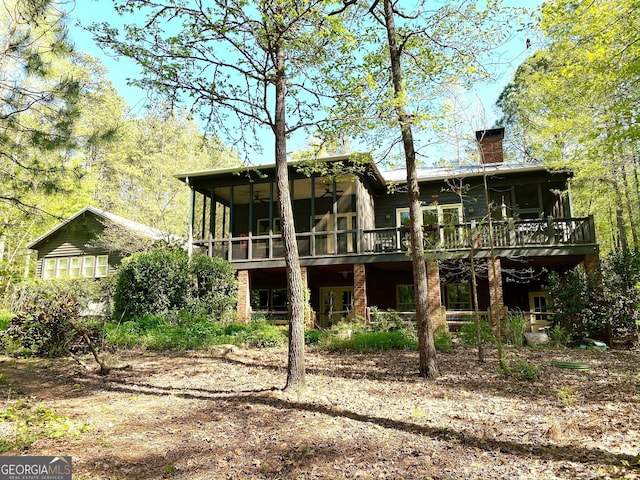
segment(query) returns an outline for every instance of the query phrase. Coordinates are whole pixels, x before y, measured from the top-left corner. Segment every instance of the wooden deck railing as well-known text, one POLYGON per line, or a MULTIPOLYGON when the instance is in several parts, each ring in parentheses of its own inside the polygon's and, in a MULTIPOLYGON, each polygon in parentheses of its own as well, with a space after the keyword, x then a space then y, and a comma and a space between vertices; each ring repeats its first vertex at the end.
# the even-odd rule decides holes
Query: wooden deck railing
MULTIPOLYGON (((409 232, 404 226, 363 230, 345 230, 301 232, 296 235, 300 257, 315 257, 364 254, 369 255, 407 251, 409 244, 409 232)), ((595 244, 595 229, 592 217, 555 219, 551 217, 546 219, 493 221, 491 226, 493 235, 494 247, 498 248, 548 246, 563 246, 595 244)), ((265 235, 246 234, 224 238, 195 240, 194 245, 204 247, 210 256, 222 257, 232 261, 276 259, 283 258, 284 252, 281 235, 272 233, 265 235)), ((489 223, 472 223, 445 225, 427 225, 424 230, 424 245, 426 250, 437 251, 449 250, 484 249, 489 248, 489 223)))

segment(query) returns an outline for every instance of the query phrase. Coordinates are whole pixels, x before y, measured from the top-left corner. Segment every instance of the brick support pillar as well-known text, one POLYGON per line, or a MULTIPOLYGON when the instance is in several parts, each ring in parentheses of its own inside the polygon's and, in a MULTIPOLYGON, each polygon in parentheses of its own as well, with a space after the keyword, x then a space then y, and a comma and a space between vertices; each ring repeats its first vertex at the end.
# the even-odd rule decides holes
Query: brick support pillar
POLYGON ((446 314, 441 303, 441 296, 439 270, 437 262, 428 260, 426 264, 427 270, 428 311, 429 317, 435 333, 440 327, 446 327, 446 314))
POLYGON ((251 320, 250 293, 250 289, 249 274, 247 270, 240 270, 237 272, 238 286, 238 299, 237 308, 238 322, 243 323, 249 323, 251 320))
POLYGON ((501 268, 501 262, 499 258, 496 258, 494 262, 491 258, 488 261, 488 275, 489 285, 490 307, 490 322, 495 326, 504 319, 505 314, 501 268))
POLYGON ((308 283, 308 271, 306 266, 301 266, 301 276, 305 298, 305 328, 310 329, 314 328, 315 320, 315 315, 311 308, 310 299, 310 293, 308 283))
POLYGON ((354 314, 356 318, 361 318, 368 322, 369 320, 367 313, 367 308, 368 304, 366 284, 366 268, 364 264, 353 264, 354 278, 354 314))

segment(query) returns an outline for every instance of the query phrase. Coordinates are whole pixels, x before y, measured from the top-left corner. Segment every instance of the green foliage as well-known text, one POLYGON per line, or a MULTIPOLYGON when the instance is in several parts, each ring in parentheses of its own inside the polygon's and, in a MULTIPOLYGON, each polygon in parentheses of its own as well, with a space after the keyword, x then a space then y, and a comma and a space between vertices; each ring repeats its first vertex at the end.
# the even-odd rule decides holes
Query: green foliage
POLYGON ((42 405, 33 405, 24 400, 19 400, 4 410, 0 410, 0 419, 4 424, 10 426, 4 432, 0 442, 0 453, 24 451, 36 441, 42 438, 60 438, 69 435, 77 435, 87 430, 89 426, 85 425, 76 426, 69 418, 60 415, 54 410, 42 405))
POLYGON ((437 330, 434 335, 434 342, 436 349, 441 351, 448 352, 452 350, 453 348, 452 336, 446 327, 442 327, 437 330))
POLYGON ((205 313, 220 318, 237 304, 237 283, 234 270, 230 263, 220 258, 214 258, 203 255, 198 255, 191 258, 190 265, 190 271, 194 286, 192 290, 188 309, 194 313, 205 313))
POLYGON ((526 326, 526 320, 523 314, 521 312, 517 314, 511 312, 507 319, 506 324, 506 328, 508 337, 511 344, 517 347, 522 347, 524 343, 524 334, 526 326))
POLYGON ((237 301, 237 285, 231 265, 223 259, 196 256, 189 260, 187 253, 179 248, 137 253, 125 259, 117 273, 114 297, 114 319, 122 321, 130 321, 149 315, 157 315, 166 316, 177 315, 183 310, 194 316, 208 315, 218 319, 225 318, 237 301))
POLYGON ((287 341, 287 332, 288 328, 284 326, 278 326, 267 323, 265 321, 257 320, 247 325, 247 328, 237 334, 238 339, 245 345, 257 348, 263 348, 281 346, 285 345, 287 341))
POLYGON ((546 288, 552 299, 554 309, 553 322, 561 327, 569 333, 573 340, 600 333, 605 329, 607 320, 605 303, 601 286, 601 279, 597 272, 585 273, 584 269, 577 267, 565 273, 550 272, 546 288))
POLYGON ((566 329, 559 324, 557 324, 552 326, 548 333, 551 343, 556 347, 563 347, 567 345, 570 339, 570 336, 566 329))
POLYGON ((305 345, 318 345, 325 341, 329 336, 329 332, 326 330, 313 329, 311 330, 305 330, 305 345))
POLYGON ((64 281, 24 282, 16 287, 12 296, 12 308, 16 313, 11 317, 8 327, 0 333, 0 344, 8 353, 16 355, 33 355, 56 356, 65 354, 69 351, 82 351, 86 349, 86 342, 73 327, 71 322, 83 328, 95 343, 100 342, 103 336, 103 327, 101 318, 94 319, 81 317, 80 312, 92 302, 104 301, 104 289, 108 282, 101 282, 85 279, 64 281))
MULTIPOLYGON (((477 346, 477 341, 476 322, 474 321, 463 324, 458 333, 458 338, 464 345, 471 346, 477 346)), ((480 324, 481 341, 485 344, 496 344, 495 336, 491 327, 487 321, 481 321, 480 324)))
POLYGON ((137 253, 125 259, 118 271, 114 296, 114 317, 123 321, 132 320, 150 314, 165 314, 171 311, 177 311, 186 307, 188 301, 191 284, 189 272, 189 260, 186 252, 177 249, 137 253))
POLYGON ((391 309, 385 312, 382 312, 374 308, 371 313, 372 320, 371 324, 367 325, 367 331, 373 331, 388 332, 406 330, 410 324, 405 320, 395 311, 391 309))
POLYGON ((284 345, 287 340, 287 328, 271 325, 263 321, 258 321, 247 324, 213 322, 202 316, 193 316, 186 311, 177 316, 146 315, 134 321, 127 321, 119 323, 109 323, 106 327, 106 339, 107 343, 123 348, 143 348, 151 350, 191 350, 215 345, 226 344, 243 345, 258 348, 272 347, 284 345))
POLYGON ((620 252, 612 252, 603 259, 602 268, 604 294, 607 308, 607 319, 615 333, 621 336, 632 335, 638 336, 638 323, 640 319, 640 250, 624 250, 620 252))
POLYGON ((14 316, 15 315, 9 312, 3 312, 1 313, 0 314, 0 332, 7 329, 9 327, 10 321, 14 316))
POLYGON ((516 376, 521 379, 530 381, 534 380, 538 378, 541 371, 541 367, 537 365, 527 363, 526 361, 519 359, 518 358, 513 366, 507 364, 505 368, 501 369, 501 373, 506 376, 516 376))
POLYGON ((344 338, 337 336, 332 336, 328 341, 328 349, 331 351, 351 351, 362 352, 371 351, 407 349, 413 350, 417 349, 417 339, 402 331, 397 330, 388 332, 381 331, 361 332, 354 333, 352 336, 344 338))

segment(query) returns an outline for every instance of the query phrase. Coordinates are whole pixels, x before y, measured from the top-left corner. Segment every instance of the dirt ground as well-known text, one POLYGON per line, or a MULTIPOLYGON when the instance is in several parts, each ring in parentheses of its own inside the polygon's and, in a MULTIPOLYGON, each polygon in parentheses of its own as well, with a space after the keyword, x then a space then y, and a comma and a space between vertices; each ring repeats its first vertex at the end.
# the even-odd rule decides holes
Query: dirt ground
POLYGON ((486 364, 478 364, 474 349, 460 347, 438 356, 442 375, 433 381, 417 377, 417 352, 401 351, 370 354, 338 354, 311 350, 307 352, 307 391, 296 396, 281 392, 286 378, 286 349, 279 349, 171 353, 121 352, 108 359, 113 364, 130 368, 115 370, 105 377, 89 372, 70 359, 44 360, 0 357, 0 407, 3 411, 20 397, 52 409, 79 425, 88 424, 86 432, 55 439, 41 437, 25 451, 4 453, 11 455, 72 455, 75 479, 318 479, 322 478, 549 479, 640 478, 640 388, 638 351, 507 350, 512 365, 519 359, 542 367, 539 379, 532 381, 498 374, 494 351, 489 351, 486 364), (589 370, 564 369, 550 365, 551 359, 589 362, 589 370))

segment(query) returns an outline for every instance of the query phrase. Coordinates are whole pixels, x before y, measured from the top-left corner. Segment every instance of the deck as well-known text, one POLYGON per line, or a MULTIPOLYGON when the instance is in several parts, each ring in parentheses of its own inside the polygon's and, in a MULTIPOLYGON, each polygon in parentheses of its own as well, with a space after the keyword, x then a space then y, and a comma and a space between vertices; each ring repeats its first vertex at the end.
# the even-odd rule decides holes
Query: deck
MULTIPOLYGON (((491 248, 519 250, 541 248, 564 248, 596 245, 594 221, 592 216, 576 218, 552 218, 514 221, 510 220, 487 223, 470 223, 446 225, 425 225, 424 230, 424 245, 426 251, 435 253, 458 252, 467 255, 470 250, 485 251, 491 248), (492 236, 494 245, 489 245, 492 236)), ((392 227, 388 228, 299 232, 296 236, 300 258, 312 258, 368 255, 372 256, 393 253, 406 254, 409 249, 409 230, 405 227, 392 227)), ((231 262, 245 262, 283 259, 284 253, 282 236, 270 232, 266 235, 244 234, 240 236, 194 240, 193 244, 206 250, 209 256, 225 258, 231 262)))

